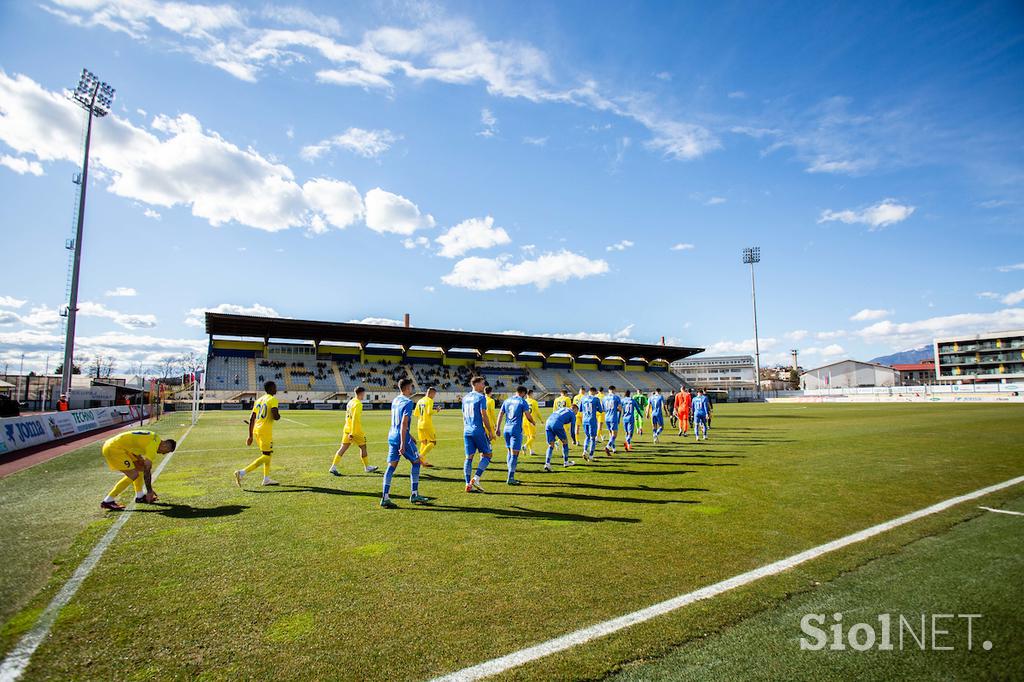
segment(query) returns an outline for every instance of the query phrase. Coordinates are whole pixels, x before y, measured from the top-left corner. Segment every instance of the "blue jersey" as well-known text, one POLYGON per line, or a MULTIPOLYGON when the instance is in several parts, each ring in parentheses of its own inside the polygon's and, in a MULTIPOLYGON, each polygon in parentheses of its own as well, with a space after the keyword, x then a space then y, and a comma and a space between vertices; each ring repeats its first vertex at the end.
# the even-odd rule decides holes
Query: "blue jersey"
POLYGON ((600 399, 595 395, 587 395, 582 402, 582 412, 584 421, 590 422, 594 422, 598 419, 597 414, 604 411, 600 399))
POLYGON ((623 410, 622 413, 623 419, 628 420, 633 420, 636 406, 634 402, 630 398, 625 398, 622 402, 622 406, 623 410))
POLYGON ((619 419, 619 407, 624 403, 618 394, 607 394, 603 401, 603 409, 606 414, 606 418, 614 422, 619 419))
POLYGON ((517 395, 504 401, 500 409, 505 416, 505 421, 503 431, 507 434, 521 435, 526 413, 531 412, 526 400, 517 395))
POLYGON ((692 406, 693 412, 695 416, 707 416, 709 411, 709 398, 705 395, 698 395, 693 401, 692 406))
POLYGON ((464 421, 464 434, 484 434, 485 430, 483 424, 483 415, 486 411, 486 395, 472 391, 465 395, 462 402, 462 409, 464 421))
MULTIPOLYGON (((400 394, 392 401, 390 429, 388 436, 389 443, 397 444, 400 443, 402 434, 402 425, 404 418, 408 417, 410 425, 414 408, 414 403, 410 398, 400 394)), ((405 434, 408 435, 409 429, 408 423, 405 428, 405 434)))
POLYGON ((556 430, 564 429, 564 427, 575 423, 575 412, 570 408, 559 408, 552 413, 548 418, 545 425, 546 429, 556 430))
POLYGON ((664 396, 656 393, 650 397, 649 404, 651 408, 652 414, 657 415, 663 413, 664 400, 664 396))

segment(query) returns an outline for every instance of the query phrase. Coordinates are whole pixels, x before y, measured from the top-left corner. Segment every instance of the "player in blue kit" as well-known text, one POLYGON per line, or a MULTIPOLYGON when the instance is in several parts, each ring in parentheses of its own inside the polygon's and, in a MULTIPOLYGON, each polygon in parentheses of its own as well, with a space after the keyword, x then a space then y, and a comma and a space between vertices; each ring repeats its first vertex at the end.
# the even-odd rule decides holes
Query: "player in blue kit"
POLYGON ((494 433, 492 424, 487 414, 487 399, 484 393, 485 381, 482 376, 476 376, 471 379, 472 390, 463 397, 462 408, 464 423, 464 438, 465 450, 464 477, 466 485, 466 492, 484 492, 480 484, 480 479, 491 461, 491 443, 494 433), (474 476, 473 471, 473 458, 478 451, 482 455, 474 476))
POLYGON ((589 461, 593 461, 597 438, 599 425, 598 414, 603 413, 603 407, 595 387, 591 387, 588 394, 583 398, 582 403, 583 425, 585 437, 584 448, 584 457, 589 461))
POLYGON ((563 467, 575 466, 574 462, 569 460, 569 439, 566 434, 567 428, 570 432, 574 443, 577 437, 575 428, 576 418, 579 408, 574 404, 570 407, 562 407, 555 409, 545 422, 547 443, 546 460, 544 467, 545 472, 552 472, 551 459, 556 439, 562 441, 563 457, 563 467))
POLYGON ((390 509, 398 507, 390 499, 389 494, 393 477, 402 456, 411 461, 411 491, 410 502, 417 504, 426 502, 430 499, 419 495, 418 488, 420 469, 419 455, 416 441, 411 436, 410 427, 414 404, 410 397, 413 389, 413 380, 407 378, 401 380, 399 384, 400 394, 393 399, 391 410, 391 419, 388 437, 389 450, 388 457, 388 466, 385 472, 381 507, 390 509))
POLYGON ((608 394, 605 395, 602 406, 605 417, 605 427, 609 433, 608 441, 604 449, 607 456, 616 452, 615 443, 619 426, 622 410, 622 399, 616 392, 616 386, 610 385, 608 389, 608 394))
POLYGON ((708 424, 710 413, 710 400, 702 388, 692 403, 692 410, 694 421, 695 439, 701 440, 701 431, 703 428, 703 440, 707 441, 708 424))
POLYGON ((503 435, 508 450, 507 461, 508 474, 507 479, 507 485, 520 485, 519 481, 515 479, 515 472, 517 467, 519 454, 522 449, 523 443, 524 421, 534 426, 535 421, 526 398, 528 393, 525 386, 520 385, 517 389, 517 395, 506 400, 502 403, 498 420, 498 429, 504 422, 503 435))
POLYGON ((654 443, 658 443, 662 431, 664 427, 664 415, 665 403, 664 399, 659 388, 656 388, 654 392, 650 397, 648 404, 648 414, 652 423, 652 434, 654 443))
POLYGON ((625 449, 629 453, 632 449, 632 442, 634 431, 636 411, 636 405, 632 399, 630 390, 626 390, 622 403, 622 426, 624 435, 625 449))

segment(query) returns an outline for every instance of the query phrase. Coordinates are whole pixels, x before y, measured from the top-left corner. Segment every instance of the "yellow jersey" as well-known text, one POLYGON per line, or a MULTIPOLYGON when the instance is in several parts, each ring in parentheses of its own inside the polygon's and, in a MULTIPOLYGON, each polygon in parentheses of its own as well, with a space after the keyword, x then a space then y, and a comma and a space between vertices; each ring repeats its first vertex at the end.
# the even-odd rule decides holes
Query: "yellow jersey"
POLYGON ((488 418, 490 422, 492 431, 497 428, 497 418, 496 403, 493 397, 487 395, 486 400, 486 407, 488 418))
POLYGON ((254 402, 252 413, 256 416, 253 432, 262 434, 266 436, 272 434, 274 418, 271 410, 278 407, 279 403, 276 396, 265 394, 254 402))
POLYGON ((434 400, 427 395, 418 400, 415 406, 415 413, 417 417, 417 429, 429 430, 433 430, 432 418, 434 410, 434 400))
POLYGON ((529 406, 531 415, 534 420, 534 424, 530 424, 524 417, 523 422, 524 427, 531 428, 535 427, 536 423, 538 423, 540 419, 540 410, 538 401, 532 397, 528 397, 526 401, 529 406))
POLYGON ((104 456, 118 455, 117 459, 129 460, 131 455, 152 459, 156 454, 161 441, 160 437, 154 432, 146 430, 140 430, 122 433, 107 440, 102 447, 104 456))
MULTIPOLYGON (((605 413, 602 411, 597 412, 597 417, 599 422, 603 422, 605 419, 605 413)), ((600 401, 603 407, 603 399, 606 395, 602 392, 598 392, 597 396, 600 401)))
POLYGON ((568 408, 572 402, 568 396, 563 396, 561 395, 555 398, 553 406, 553 412, 563 408, 568 408))
POLYGON ((364 434, 361 420, 363 409, 363 405, 362 401, 355 397, 350 399, 346 405, 345 423, 343 433, 345 433, 359 436, 364 434))

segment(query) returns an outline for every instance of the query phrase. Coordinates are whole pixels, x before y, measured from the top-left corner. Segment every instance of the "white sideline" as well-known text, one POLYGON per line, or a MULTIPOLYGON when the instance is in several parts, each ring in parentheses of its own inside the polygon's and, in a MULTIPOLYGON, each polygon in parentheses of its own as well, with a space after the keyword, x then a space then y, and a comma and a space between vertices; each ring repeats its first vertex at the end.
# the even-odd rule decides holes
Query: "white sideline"
MULTIPOLYGON (((135 506, 133 501, 127 510, 119 515, 113 524, 43 611, 30 631, 23 636, 0 664, 0 682, 14 682, 20 678, 29 664, 33 654, 49 633, 63 607, 67 605, 131 516, 130 512, 135 506)), ((173 452, 162 459, 153 474, 154 482, 173 456, 173 452)), ((191 424, 178 442, 179 446, 185 442, 193 427, 191 424)))
POLYGON ((997 513, 1012 515, 1020 516, 1024 516, 1024 512, 1019 512, 1010 510, 1000 509, 993 508, 984 506, 979 506, 979 509, 997 513))
POLYGON ((588 642, 652 619, 693 603, 708 599, 768 576, 774 575, 821 556, 875 536, 897 527, 960 504, 1024 482, 1024 475, 950 499, 863 530, 714 584, 631 613, 593 625, 515 652, 435 678, 431 682, 464 682, 486 678, 550 655, 588 642))

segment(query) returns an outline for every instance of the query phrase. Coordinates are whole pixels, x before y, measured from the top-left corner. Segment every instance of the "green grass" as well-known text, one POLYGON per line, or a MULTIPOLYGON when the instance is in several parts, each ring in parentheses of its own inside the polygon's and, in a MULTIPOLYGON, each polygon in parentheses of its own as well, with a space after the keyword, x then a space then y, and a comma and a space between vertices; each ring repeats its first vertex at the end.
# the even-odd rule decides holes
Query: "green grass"
MULTIPOLYGON (((711 440, 699 445, 667 436, 659 447, 646 442, 633 453, 544 475, 538 457, 521 460, 522 488, 505 487, 503 448, 484 479, 487 495, 466 495, 462 489, 461 425, 456 412, 437 417, 441 445, 430 458, 440 466, 425 474, 420 492, 437 499, 429 508, 409 506, 406 462, 392 490, 401 510, 379 510, 380 474, 363 474, 356 453, 347 454, 340 480, 325 474, 342 424, 340 412, 285 412, 275 431, 274 475, 281 488, 237 490, 230 473, 252 459, 240 413, 208 413, 156 483, 166 505, 135 513, 33 659, 29 679, 417 679, 458 669, 709 584, 916 509, 1024 473, 1024 408, 1002 405, 720 405, 711 440)), ((0 572, 4 625, 0 641, 7 651, 110 523, 95 507, 113 480, 93 447, 0 481, 1 543, 8 555, 0 572)), ((662 656, 709 633, 728 632, 883 556, 899 557, 906 546, 980 514, 975 505, 963 505, 728 594, 506 673, 512 679, 599 678, 631 661, 662 656)), ((366 413, 373 463, 383 460, 386 414, 366 413)), ((1021 601, 1020 565, 991 595, 1021 601)), ((1012 659, 996 648, 985 660, 988 670, 1010 675, 1012 659)), ((1011 489, 985 499, 994 506, 1021 494, 1011 489)), ((926 673, 943 674, 942 660, 930 659, 926 673)))

